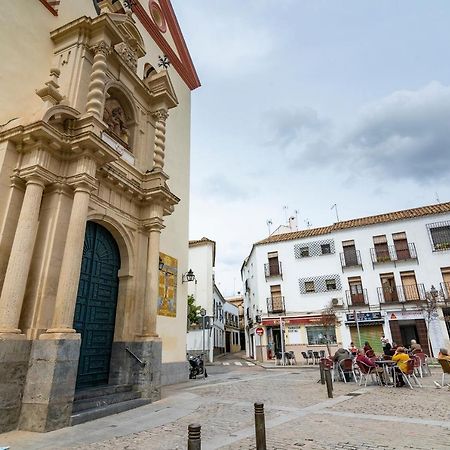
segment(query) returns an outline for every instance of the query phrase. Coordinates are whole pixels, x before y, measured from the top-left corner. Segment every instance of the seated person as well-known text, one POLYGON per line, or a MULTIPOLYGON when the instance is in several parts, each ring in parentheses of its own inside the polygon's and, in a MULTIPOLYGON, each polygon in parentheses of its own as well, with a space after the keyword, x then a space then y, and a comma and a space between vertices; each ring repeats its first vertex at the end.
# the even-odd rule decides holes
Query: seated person
POLYGON ((385 356, 389 356, 391 357, 395 354, 395 350, 393 350, 391 344, 387 342, 384 348, 384 354, 385 356))
POLYGON ((351 354, 351 355, 356 357, 358 353, 358 348, 356 347, 355 346, 353 342, 350 343, 349 351, 351 354))
POLYGON ((411 344, 410 349, 411 349, 411 353, 417 353, 422 352, 422 350, 421 345, 416 342, 416 340, 411 340, 411 344))
POLYGON ((375 369, 375 372, 380 379, 383 385, 385 385, 386 384, 385 375, 384 371, 382 367, 378 367, 372 360, 367 357, 363 349, 360 349, 358 355, 355 361, 364 363, 365 365, 375 369))
MULTIPOLYGON (((339 364, 345 359, 351 359, 351 355, 349 351, 346 349, 342 348, 338 348, 333 357, 333 361, 339 364)), ((350 374, 348 373, 344 373, 344 375, 346 379, 346 381, 350 381, 350 374)))
POLYGON ((405 383, 402 374, 403 373, 407 371, 407 366, 406 362, 410 359, 408 354, 404 352, 406 350, 402 347, 398 347, 395 353, 392 357, 392 361, 396 362, 397 366, 396 368, 397 380, 398 378, 397 387, 400 387, 405 385, 405 383))
POLYGON ((371 346, 368 341, 366 341, 363 348, 364 349, 364 353, 367 353, 367 351, 372 350, 373 350, 371 346))
POLYGON ((446 360, 450 362, 450 356, 448 354, 448 350, 444 348, 440 348, 440 350, 437 359, 441 359, 446 360))

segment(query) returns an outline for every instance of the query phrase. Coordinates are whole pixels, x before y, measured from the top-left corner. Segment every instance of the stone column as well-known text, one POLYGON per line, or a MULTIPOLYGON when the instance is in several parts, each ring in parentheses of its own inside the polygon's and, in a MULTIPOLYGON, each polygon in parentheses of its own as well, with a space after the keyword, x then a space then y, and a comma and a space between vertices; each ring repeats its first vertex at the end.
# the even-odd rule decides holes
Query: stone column
POLYGON ((44 189, 44 181, 38 177, 31 177, 26 184, 26 188, 11 252, 4 280, 2 292, 0 298, 0 334, 20 334, 21 330, 18 327, 26 286, 38 225, 38 221, 41 202, 44 189))
POLYGON ((111 47, 106 42, 102 41, 90 48, 94 53, 94 57, 88 92, 86 108, 87 113, 90 113, 99 119, 102 119, 102 111, 104 100, 104 88, 106 76, 107 64, 107 57, 111 52, 111 47))
POLYGON ((161 109, 157 111, 152 113, 152 116, 155 120, 155 129, 154 152, 154 156, 153 160, 154 164, 154 168, 157 168, 162 170, 164 166, 165 146, 166 121, 168 117, 168 113, 167 110, 161 109))
POLYGON ((80 183, 75 188, 72 208, 62 262, 56 297, 55 309, 51 328, 46 331, 46 336, 41 334, 41 339, 51 338, 47 334, 56 333, 75 333, 73 326, 74 313, 75 309, 83 251, 83 247, 90 196, 92 186, 86 183, 80 183))
POLYGON ((156 217, 150 220, 146 225, 149 232, 147 255, 146 285, 143 306, 143 314, 142 337, 157 337, 156 327, 158 302, 159 282, 159 261, 160 239, 161 231, 164 227, 162 218, 156 217))

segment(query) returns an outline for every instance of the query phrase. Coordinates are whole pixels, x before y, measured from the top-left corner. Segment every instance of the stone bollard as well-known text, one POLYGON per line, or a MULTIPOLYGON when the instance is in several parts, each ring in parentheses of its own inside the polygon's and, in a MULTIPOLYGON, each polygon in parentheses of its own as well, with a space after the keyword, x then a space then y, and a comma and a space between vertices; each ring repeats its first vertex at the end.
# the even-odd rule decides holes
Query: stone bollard
POLYGON ((201 425, 197 424, 190 424, 188 427, 188 450, 201 450, 201 425))
POLYGON ((326 367, 325 369, 324 367, 324 372, 325 380, 327 388, 328 398, 333 398, 333 392, 332 394, 333 388, 332 379, 330 369, 326 367))
POLYGON ((325 383, 324 366, 323 361, 320 361, 319 363, 320 377, 320 381, 323 386, 325 383))
POLYGON ((255 404, 254 402, 255 422, 256 448, 256 450, 266 450, 266 442, 265 423, 264 408, 264 404, 256 402, 255 404))

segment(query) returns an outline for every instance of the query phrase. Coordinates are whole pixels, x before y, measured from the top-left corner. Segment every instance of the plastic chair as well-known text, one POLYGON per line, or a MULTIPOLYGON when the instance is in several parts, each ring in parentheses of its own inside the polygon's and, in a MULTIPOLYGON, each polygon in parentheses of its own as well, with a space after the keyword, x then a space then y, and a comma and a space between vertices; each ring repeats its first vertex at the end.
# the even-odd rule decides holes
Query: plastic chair
POLYGON ((418 352, 420 353, 416 353, 414 356, 419 358, 421 362, 421 367, 422 373, 424 376, 426 371, 426 375, 431 376, 431 371, 428 365, 428 356, 423 352, 418 352))
POLYGON ((320 350, 319 352, 320 358, 325 358, 325 350, 320 350))
POLYGON ((297 365, 297 364, 294 352, 292 351, 288 351, 290 352, 285 352, 285 359, 289 365, 297 365))
MULTIPOLYGON (((368 365, 361 361, 356 361, 356 363, 360 371, 361 378, 360 379, 359 384, 360 386, 364 378, 365 382, 365 385, 364 383, 365 388, 367 385, 367 381, 370 374, 371 377, 373 382, 373 378, 374 374, 376 376, 376 372, 375 367, 368 366, 368 365)), ((378 380, 376 377, 375 381, 379 385, 378 380)))
POLYGON ((275 352, 276 364, 277 365, 282 365, 282 353, 280 352, 275 352))
POLYGON ((445 359, 438 359, 438 361, 440 364, 443 371, 442 378, 441 386, 444 386, 445 376, 445 374, 450 374, 450 361, 449 361, 445 359))
POLYGON ((352 374, 354 380, 356 381, 356 376, 353 369, 353 361, 351 358, 347 358, 342 360, 339 362, 339 371, 342 376, 344 383, 347 383, 346 376, 344 375, 348 374, 352 374))
POLYGON ((313 366, 314 362, 314 358, 313 351, 311 350, 309 350, 307 351, 309 359, 311 360, 311 363, 313 366))
POLYGON ((414 375, 415 364, 413 359, 409 359, 406 363, 406 371, 402 371, 403 377, 407 382, 410 388, 413 389, 410 379, 413 378, 416 384, 420 387, 422 387, 415 374, 414 375))
POLYGON ((414 362, 414 369, 417 374, 422 378, 423 378, 423 373, 422 368, 421 359, 415 355, 412 355, 411 358, 414 362))
POLYGON ((301 354, 304 359, 305 361, 306 359, 306 363, 308 366, 309 359, 308 354, 304 351, 302 351, 301 354))
POLYGON ((314 360, 314 364, 318 364, 320 360, 319 352, 317 351, 313 351, 314 360))

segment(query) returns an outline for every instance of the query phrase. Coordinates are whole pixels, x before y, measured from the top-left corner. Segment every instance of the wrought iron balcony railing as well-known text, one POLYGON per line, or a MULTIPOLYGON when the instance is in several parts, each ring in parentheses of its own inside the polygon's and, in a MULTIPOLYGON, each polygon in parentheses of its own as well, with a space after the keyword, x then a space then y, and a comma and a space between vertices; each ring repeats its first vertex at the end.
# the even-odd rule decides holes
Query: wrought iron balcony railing
POLYGON ((362 266, 360 251, 359 250, 355 250, 350 252, 349 251, 340 253, 341 267, 343 268, 359 266, 362 266))
POLYGON ((270 262, 265 264, 264 263, 265 276, 266 280, 271 277, 278 277, 278 276, 282 277, 282 266, 281 262, 272 263, 270 262))
POLYGON ((284 296, 274 296, 267 298, 267 310, 269 314, 281 313, 285 313, 285 305, 284 296))
POLYGON ((440 283, 442 294, 445 300, 450 300, 450 282, 442 282, 440 283))
POLYGON ((383 248, 370 248, 371 258, 373 263, 384 263, 394 261, 400 261, 413 259, 417 259, 417 254, 416 249, 414 243, 408 243, 403 247, 393 245, 387 246, 383 248))
POLYGON ((426 301, 426 293, 425 288, 423 284, 413 284, 415 285, 410 285, 390 287, 377 287, 378 298, 380 303, 400 303, 414 301, 426 301))
POLYGON ((360 292, 356 292, 356 293, 349 290, 346 290, 346 297, 347 305, 349 306, 353 306, 368 305, 369 303, 368 298, 367 289, 363 288, 358 290, 362 291, 360 292))

